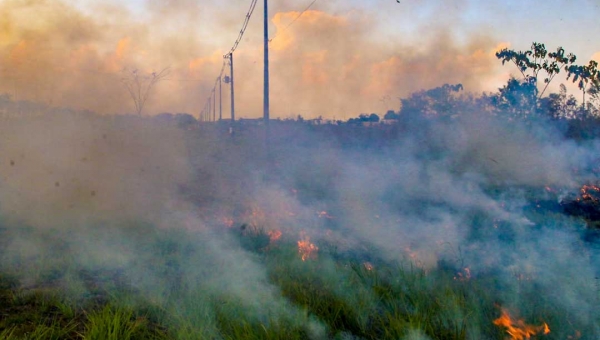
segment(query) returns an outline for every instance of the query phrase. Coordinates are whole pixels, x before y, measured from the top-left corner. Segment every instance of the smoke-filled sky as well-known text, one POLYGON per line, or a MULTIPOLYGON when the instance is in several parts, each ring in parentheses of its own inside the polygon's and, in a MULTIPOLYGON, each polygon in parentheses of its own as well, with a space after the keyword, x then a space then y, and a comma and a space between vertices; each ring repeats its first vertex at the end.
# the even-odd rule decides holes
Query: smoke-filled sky
MULTIPOLYGON (((550 51, 560 46, 577 55, 581 64, 600 55, 600 45, 594 38, 600 36, 600 29, 595 20, 600 12, 600 4, 591 0, 573 2, 565 0, 495 1, 478 1, 404 0, 399 4, 393 0, 320 0, 295 21, 300 11, 307 7, 312 1, 270 1, 271 71, 271 116, 284 118, 297 116, 345 119, 369 112, 383 113, 388 109, 399 109, 399 98, 415 91, 448 83, 462 83, 468 91, 492 91, 503 84, 511 73, 518 72, 512 66, 502 66, 493 53, 500 48, 528 49, 532 41, 543 42, 550 51)), ((186 112, 197 116, 210 93, 223 63, 222 56, 229 51, 238 34, 251 0, 129 0, 0 0, 0 93, 9 93, 14 99, 38 101, 54 106, 63 106, 105 113, 125 113, 136 111, 122 80, 137 69, 145 75, 169 67, 169 75, 152 89, 143 114, 186 112)), ((245 36, 235 54, 236 116, 249 118, 262 116, 262 2, 260 0, 245 36)), ((224 118, 229 116, 229 86, 224 84, 223 107, 224 118)), ((565 81, 560 75, 556 81, 565 81)))

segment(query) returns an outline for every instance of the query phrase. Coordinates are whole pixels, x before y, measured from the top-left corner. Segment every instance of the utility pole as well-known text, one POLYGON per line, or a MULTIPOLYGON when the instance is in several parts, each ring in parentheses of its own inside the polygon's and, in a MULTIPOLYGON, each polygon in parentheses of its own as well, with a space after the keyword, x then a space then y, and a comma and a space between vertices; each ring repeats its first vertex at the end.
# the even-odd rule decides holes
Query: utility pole
POLYGON ((222 119, 222 76, 220 76, 219 79, 219 121, 223 120, 222 119))
POLYGON ((235 116, 234 95, 234 75, 233 58, 233 54, 231 53, 229 54, 230 66, 230 75, 231 95, 231 123, 233 124, 235 120, 235 116))
POLYGON ((264 83, 263 106, 263 116, 265 125, 268 126, 269 120, 270 111, 269 90, 269 58, 268 19, 268 0, 264 0, 264 83))
POLYGON ((216 121, 216 94, 214 88, 212 93, 213 105, 213 122, 216 121))

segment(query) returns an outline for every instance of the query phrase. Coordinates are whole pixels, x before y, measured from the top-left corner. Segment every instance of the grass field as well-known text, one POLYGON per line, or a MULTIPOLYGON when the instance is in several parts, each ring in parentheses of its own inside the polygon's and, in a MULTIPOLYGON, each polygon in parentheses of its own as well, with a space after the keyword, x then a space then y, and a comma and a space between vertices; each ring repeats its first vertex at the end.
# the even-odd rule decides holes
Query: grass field
POLYGON ((501 339, 510 338, 519 339, 592 339, 597 337, 600 318, 597 314, 584 318, 574 315, 552 296, 541 294, 538 282, 521 277, 508 284, 493 273, 472 274, 468 269, 441 264, 433 269, 425 269, 409 262, 392 264, 376 259, 366 262, 338 252, 330 244, 314 244, 310 256, 304 256, 296 241, 285 237, 269 242, 269 235, 256 228, 239 232, 238 228, 227 229, 221 236, 239 244, 244 254, 266 270, 260 287, 252 287, 254 278, 224 277, 209 272, 221 270, 218 262, 210 269, 210 245, 198 242, 204 237, 201 233, 157 228, 147 224, 107 227, 93 236, 93 240, 119 235, 112 245, 113 249, 128 249, 134 256, 130 259, 112 260, 102 263, 82 257, 75 249, 88 241, 74 229, 57 236, 55 231, 42 232, 20 227, 18 236, 4 227, 0 238, 5 245, 11 240, 40 238, 53 245, 37 252, 15 254, 4 250, 0 280, 0 339, 302 339, 315 338, 344 339, 501 339), (221 289, 227 279, 241 281, 228 283, 248 285, 250 289, 235 287, 221 289), (505 309, 514 319, 503 326, 498 320, 505 309), (545 323, 551 332, 543 335, 545 323))

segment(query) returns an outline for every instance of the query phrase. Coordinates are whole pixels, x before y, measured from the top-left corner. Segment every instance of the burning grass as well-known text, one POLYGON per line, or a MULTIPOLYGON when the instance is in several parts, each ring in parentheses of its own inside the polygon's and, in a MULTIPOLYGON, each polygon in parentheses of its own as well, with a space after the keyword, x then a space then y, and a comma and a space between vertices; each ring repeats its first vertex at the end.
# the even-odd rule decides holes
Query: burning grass
MULTIPOLYGON (((452 151, 439 146, 463 145, 452 141, 412 148, 402 144, 392 150, 332 148, 329 152, 320 142, 300 148, 293 141, 272 144, 277 165, 255 156, 261 140, 243 130, 223 142, 224 149, 215 149, 203 138, 205 131, 195 132, 185 152, 153 152, 160 146, 174 144, 161 139, 159 145, 148 141, 130 150, 121 146, 162 135, 143 129, 132 138, 103 139, 101 131, 91 130, 96 137, 80 145, 101 145, 101 155, 117 154, 88 166, 87 149, 52 149, 46 162, 47 174, 39 173, 37 164, 26 167, 24 161, 41 159, 45 151, 5 161, 2 212, 0 220, 0 338, 27 339, 356 339, 600 339, 597 283, 598 243, 582 237, 588 230, 580 219, 564 215, 560 208, 558 189, 546 189, 546 184, 559 188, 563 172, 541 171, 552 166, 542 157, 534 161, 541 175, 525 169, 524 163, 542 151, 499 137, 489 143, 485 132, 469 146, 452 151), (67 163, 62 167, 53 155, 61 150, 67 163), (188 165, 178 161, 189 158, 195 176, 188 177, 188 165), (61 179, 82 177, 87 180, 67 182, 61 179), (494 161, 480 155, 495 152, 494 161), (180 170, 180 176, 172 181, 173 170, 180 170)), ((56 144, 51 138, 39 140, 39 147, 56 144)), ((37 135, 26 130, 18 137, 37 135)), ((130 128, 114 130, 117 136, 130 128)), ((581 193, 593 195, 593 187, 581 193)))
MULTIPOLYGON (((481 274, 470 272, 467 280, 465 270, 441 265, 436 269, 427 270, 409 264, 391 264, 381 260, 367 262, 350 259, 322 243, 319 253, 308 260, 298 250, 298 243, 284 237, 265 247, 270 235, 257 228, 254 232, 234 233, 228 230, 267 271, 268 284, 275 288, 275 295, 289 301, 290 309, 258 312, 238 297, 215 291, 202 271, 191 273, 189 266, 200 257, 207 256, 202 246, 195 245, 198 236, 190 232, 158 229, 149 225, 128 226, 127 233, 138 240, 135 263, 105 265, 103 270, 92 270, 68 258, 52 259, 41 254, 27 257, 11 254, 14 261, 19 260, 19 267, 10 267, 3 261, 0 292, 0 333, 4 339, 295 339, 320 338, 401 339, 417 332, 433 339, 563 339, 581 333, 581 340, 597 336, 598 315, 594 315, 586 322, 574 318, 551 297, 536 293, 536 282, 518 281, 518 291, 507 290, 493 273, 481 274), (533 326, 513 318, 505 309, 500 310, 497 305, 513 305, 517 299, 521 302, 523 319, 537 321, 533 326), (135 276, 142 272, 152 272, 152 280, 135 276), (321 329, 320 333, 306 325, 321 329)), ((2 238, 14 237, 4 230, 2 238)), ((4 259, 11 255, 3 252, 4 259)))
POLYGON ((510 315, 509 311, 503 308, 502 311, 502 315, 498 319, 494 320, 494 324, 501 327, 506 329, 506 333, 510 335, 512 339, 516 340, 520 340, 529 339, 533 336, 538 335, 546 335, 550 334, 550 329, 546 323, 538 326, 526 324, 524 320, 520 319, 516 319, 510 315))

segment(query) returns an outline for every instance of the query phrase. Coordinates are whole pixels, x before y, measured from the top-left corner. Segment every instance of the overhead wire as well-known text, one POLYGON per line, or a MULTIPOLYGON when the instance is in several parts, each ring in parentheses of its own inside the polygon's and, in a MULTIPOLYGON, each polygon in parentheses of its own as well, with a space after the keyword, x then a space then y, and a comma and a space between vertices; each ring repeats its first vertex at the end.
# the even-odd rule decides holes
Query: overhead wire
MULTIPOLYGON (((220 79, 222 79, 226 64, 226 58, 236 50, 241 42, 247 28, 252 15, 256 7, 258 0, 252 0, 238 36, 228 53, 224 55, 224 59, 221 70, 211 91, 212 93, 216 93, 216 87, 220 79)), ((51 65, 49 67, 56 69, 60 72, 82 72, 106 76, 121 77, 123 76, 123 71, 119 72, 105 71, 97 69, 85 68, 81 68, 77 70, 67 70, 62 67, 51 65)), ((281 33, 285 32, 287 30, 304 14, 315 4, 317 0, 314 0, 301 12, 287 25, 272 38, 268 40, 270 42, 279 37, 281 33)), ((174 78, 166 77, 162 80, 168 81, 187 82, 198 82, 203 80, 201 79, 185 78, 174 78)), ((23 59, 21 60, 32 63, 38 61, 31 60, 23 59)))
POLYGON ((314 0, 301 12, 287 25, 272 38, 268 41, 271 42, 278 37, 284 32, 291 26, 306 12, 315 4, 317 0, 314 0))
POLYGON ((256 6, 258 0, 252 0, 250 7, 246 15, 244 22, 237 38, 229 52, 225 55, 231 55, 237 48, 248 26, 251 17, 253 13, 256 6))
MULTIPOLYGON (((239 45, 243 37, 255 8, 258 0, 252 0, 250 7, 245 17, 244 22, 237 38, 228 53, 224 55, 224 58, 221 70, 218 77, 216 78, 215 83, 211 91, 211 96, 207 100, 205 104, 203 109, 200 114, 200 117, 202 117, 213 95, 216 95, 216 87, 218 83, 222 78, 226 64, 226 60, 233 54, 239 45)), ((305 8, 287 25, 273 37, 274 38, 269 39, 269 43, 278 37, 290 27, 318 1, 314 0, 305 8)))
POLYGON ((212 98, 213 95, 216 95, 216 90, 217 84, 221 81, 225 68, 226 64, 225 57, 223 60, 222 67, 219 73, 219 75, 215 80, 214 86, 213 87, 211 91, 211 96, 209 97, 208 98, 203 109, 200 114, 201 118, 202 116, 208 103, 212 98))
POLYGON ((225 68, 226 64, 226 60, 233 54, 239 45, 244 35, 255 8, 258 0, 252 0, 250 7, 246 15, 241 29, 237 38, 228 53, 223 56, 224 58, 221 70, 218 77, 216 78, 215 83, 211 91, 211 96, 207 100, 207 104, 206 102, 204 108, 199 115, 202 116, 211 99, 213 95, 216 95, 216 88, 218 83, 221 79, 223 75, 225 68))

